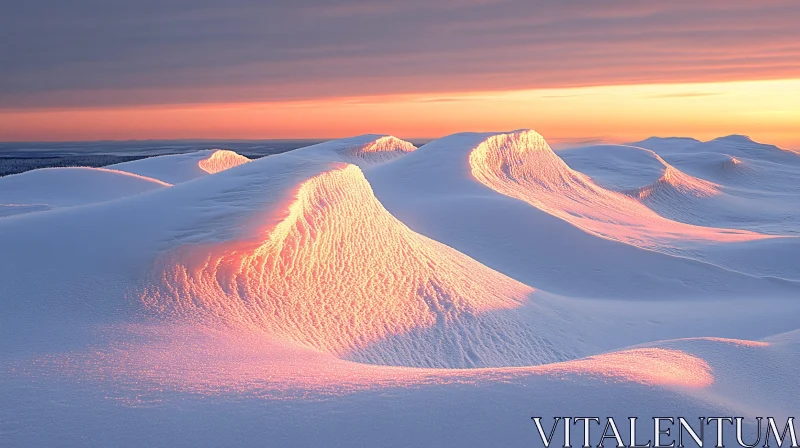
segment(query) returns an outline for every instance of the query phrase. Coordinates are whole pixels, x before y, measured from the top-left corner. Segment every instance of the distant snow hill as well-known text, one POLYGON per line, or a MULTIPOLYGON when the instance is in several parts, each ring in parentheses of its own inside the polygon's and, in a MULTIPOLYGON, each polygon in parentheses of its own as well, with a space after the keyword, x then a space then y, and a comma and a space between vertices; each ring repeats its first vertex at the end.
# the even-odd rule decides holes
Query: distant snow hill
POLYGON ((0 178, 0 217, 30 212, 103 202, 146 192, 222 171, 251 160, 229 150, 205 150, 186 154, 159 156, 111 165, 105 168, 74 167, 38 169, 0 178))
POLYGON ((107 201, 172 186, 160 180, 112 169, 80 167, 66 167, 64 168, 45 168, 0 178, 0 216, 54 208, 75 206, 107 201))
MULTIPOLYGON (((455 134, 418 147, 389 135, 366 135, 327 142, 252 161, 229 150, 215 150, 148 158, 105 168, 45 168, 0 179, 0 368, 0 446, 225 446, 356 446, 529 446, 537 435, 530 416, 627 416, 795 415, 800 384, 792 380, 800 355, 800 259, 798 255, 800 156, 738 137, 704 143, 687 139, 651 140, 629 145, 601 145, 554 152, 541 135, 528 129, 509 132, 455 134)), ((745 427, 748 438, 756 427, 753 419, 745 427)))
POLYGON ((189 181, 210 174, 216 173, 250 161, 248 158, 228 150, 214 149, 198 151, 193 153, 158 156, 112 165, 111 168, 157 179, 174 184, 189 181))

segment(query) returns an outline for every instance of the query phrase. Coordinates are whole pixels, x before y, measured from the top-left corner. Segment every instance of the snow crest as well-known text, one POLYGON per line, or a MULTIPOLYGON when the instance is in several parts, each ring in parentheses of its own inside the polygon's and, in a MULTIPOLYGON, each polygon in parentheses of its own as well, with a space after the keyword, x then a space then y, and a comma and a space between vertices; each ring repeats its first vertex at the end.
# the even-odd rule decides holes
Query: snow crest
POLYGON ((223 171, 250 161, 250 159, 230 150, 217 149, 207 158, 200 160, 198 163, 199 168, 210 174, 214 174, 223 171))
MULTIPOLYGON (((686 174, 669 164, 656 154, 652 153, 655 157, 664 167, 663 175, 654 183, 632 190, 626 191, 625 193, 647 204, 651 202, 669 202, 673 200, 680 201, 683 196, 702 197, 711 197, 720 194, 721 186, 686 174)), ((734 158, 734 163, 740 163, 734 158)))
POLYGON ((368 163, 380 163, 388 161, 416 150, 415 146, 409 142, 401 140, 392 136, 384 136, 365 144, 346 147, 341 149, 340 153, 346 161, 354 162, 361 161, 368 163))
POLYGON ((330 141, 298 149, 292 152, 296 155, 306 157, 316 160, 323 160, 343 162, 356 165, 363 169, 386 163, 413 152, 417 149, 413 144, 390 135, 367 134, 365 135, 330 141))
POLYGON ((337 168, 312 177, 298 187, 277 225, 263 230, 261 239, 188 248, 166 259, 160 283, 142 295, 150 310, 193 322, 200 321, 261 331, 309 348, 358 362, 421 367, 478 367, 540 364, 570 358, 516 315, 515 309, 524 305, 533 289, 505 276, 448 247, 413 232, 382 208, 358 166, 342 164, 337 168))
MULTIPOLYGON (((542 136, 530 129, 510 133, 493 135, 474 147, 469 157, 471 172, 475 179, 499 193, 522 200, 542 210, 596 235, 650 249, 665 248, 689 241, 700 242, 729 242, 754 240, 767 237, 754 232, 689 225, 664 218, 630 196, 600 187, 590 177, 572 169, 554 153, 542 136)), ((659 182, 670 187, 710 192, 710 184, 692 181, 668 170, 659 182)))

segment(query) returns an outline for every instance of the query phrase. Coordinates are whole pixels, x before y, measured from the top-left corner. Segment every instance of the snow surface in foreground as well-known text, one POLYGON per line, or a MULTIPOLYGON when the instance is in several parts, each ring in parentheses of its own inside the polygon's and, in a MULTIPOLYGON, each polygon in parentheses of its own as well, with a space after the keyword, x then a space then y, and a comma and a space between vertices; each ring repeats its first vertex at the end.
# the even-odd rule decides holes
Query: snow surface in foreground
POLYGON ((0 444, 12 446, 532 446, 538 437, 529 416, 591 415, 616 416, 796 415, 799 388, 793 368, 800 359, 800 258, 797 243, 800 178, 800 156, 736 137, 703 143, 687 139, 553 151, 539 134, 524 130, 507 133, 451 135, 418 148, 391 136, 369 135, 333 141, 251 161, 227 150, 155 157, 101 169, 49 168, 0 179, 0 202, 26 209, 0 217, 0 400, 0 444))

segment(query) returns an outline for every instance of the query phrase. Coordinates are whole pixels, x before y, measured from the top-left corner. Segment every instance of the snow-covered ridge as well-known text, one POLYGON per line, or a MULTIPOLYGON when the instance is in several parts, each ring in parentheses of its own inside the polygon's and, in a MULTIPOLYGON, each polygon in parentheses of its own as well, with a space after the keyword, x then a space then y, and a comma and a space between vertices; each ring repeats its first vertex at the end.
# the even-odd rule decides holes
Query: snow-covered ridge
POLYGON ((589 176, 598 185, 613 191, 621 192, 638 199, 656 199, 661 196, 668 197, 710 197, 720 193, 721 186, 709 181, 692 176, 673 166, 652 150, 628 145, 613 145, 607 144, 573 148, 557 153, 570 167, 589 176))
MULTIPOLYGON (((597 235, 642 247, 656 249, 661 247, 678 245, 684 241, 726 242, 755 240, 766 237, 753 232, 688 225, 664 218, 629 196, 600 187, 589 177, 572 169, 555 153, 538 133, 528 130, 493 135, 482 142, 471 151, 469 158, 472 175, 486 186, 505 195, 522 200, 538 208, 597 235)), ((711 186, 698 181, 693 181, 668 170, 662 182, 674 187, 687 185, 708 192, 711 186)))
MULTIPOLYGON (((622 180, 634 188, 654 184, 697 200, 692 209, 720 227, 693 226, 663 216, 632 197, 568 164, 534 131, 522 130, 508 133, 464 133, 442 138, 415 150, 401 140, 375 135, 352 137, 231 166, 225 152, 215 160, 211 152, 155 159, 145 168, 186 180, 169 187, 117 172, 107 186, 130 180, 154 189, 82 206, 0 220, 0 395, 11 406, 0 406, 0 446, 102 445, 133 446, 227 445, 233 433, 241 446, 520 446, 528 446, 535 433, 528 416, 628 416, 796 415, 799 386, 792 369, 800 360, 800 267, 798 238, 732 231, 726 226, 744 218, 759 226, 782 226, 780 234, 798 232, 798 166, 720 152, 658 154, 674 171, 645 151, 625 149, 643 160, 623 157, 618 172, 634 171, 622 180), (751 169, 719 183, 702 175, 727 165, 751 169), (700 179, 720 186, 719 194, 695 197, 705 186, 700 179)), ((587 152, 587 168, 615 159, 587 152)))
POLYGON ((734 134, 705 141, 700 141, 692 138, 670 137, 665 138, 659 137, 651 137, 639 142, 631 143, 629 145, 651 149, 663 156, 672 153, 681 153, 714 152, 723 153, 739 157, 760 159, 764 160, 797 162, 800 154, 796 151, 769 144, 758 142, 745 135, 734 134))
POLYGON ((108 168, 72 167, 43 168, 0 178, 0 217, 32 212, 104 202, 172 186, 170 184, 157 179, 108 168))
POLYGON ((389 135, 368 134, 355 137, 335 140, 295 150, 292 152, 298 156, 308 157, 317 160, 339 161, 354 164, 364 168, 368 168, 373 165, 378 165, 401 157, 418 149, 411 143, 389 135))
POLYGON ((262 331, 312 349, 361 362, 422 367, 475 367, 541 364, 571 357, 568 353, 538 334, 540 330, 510 311, 523 305, 534 290, 482 265, 448 247, 411 231, 387 212, 375 198, 368 182, 355 165, 342 165, 303 181, 298 187, 287 186, 286 194, 291 196, 282 219, 261 231, 263 239, 184 248, 161 262, 164 270, 153 277, 162 280, 147 289, 142 297, 149 309, 184 320, 262 331), (493 343, 502 334, 503 344, 493 343))
POLYGON ((791 200, 787 201, 781 198, 800 192, 800 187, 795 180, 800 158, 742 138, 723 138, 704 143, 686 139, 649 139, 642 142, 655 150, 629 145, 595 145, 562 150, 557 153, 570 167, 587 175, 600 186, 632 196, 660 215, 671 220, 695 225, 756 231, 776 235, 790 235, 794 233, 789 222, 799 214, 791 200))
POLYGON ((646 203, 651 201, 656 202, 660 202, 673 200, 681 200, 682 196, 705 197, 709 197, 714 196, 720 193, 721 186, 686 174, 669 164, 657 154, 653 153, 656 159, 664 166, 663 174, 656 182, 631 190, 623 192, 646 203))
POLYGON ((112 165, 111 168, 158 179, 169 183, 176 184, 199 178, 211 174, 218 173, 250 161, 247 157, 242 156, 233 151, 220 149, 210 149, 190 153, 158 156, 112 165))
POLYGON ((199 168, 210 174, 214 174, 251 161, 246 157, 240 155, 233 151, 229 150, 215 149, 208 158, 202 159, 198 162, 199 168))

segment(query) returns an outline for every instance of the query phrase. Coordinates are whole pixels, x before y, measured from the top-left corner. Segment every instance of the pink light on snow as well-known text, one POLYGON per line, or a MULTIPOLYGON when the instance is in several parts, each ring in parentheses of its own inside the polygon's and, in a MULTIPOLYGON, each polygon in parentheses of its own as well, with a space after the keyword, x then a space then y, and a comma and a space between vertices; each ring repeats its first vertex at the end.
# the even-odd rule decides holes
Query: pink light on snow
POLYGON ((569 381, 580 378, 606 382, 629 382, 651 387, 706 388, 714 382, 712 370, 704 360, 679 350, 655 348, 630 349, 570 361, 537 366, 470 369, 432 369, 360 364, 252 333, 213 330, 198 326, 181 327, 177 326, 153 327, 126 327, 123 332, 148 341, 116 343, 109 347, 86 352, 38 358, 34 364, 37 371, 67 373, 81 378, 108 382, 119 393, 134 392, 141 395, 151 395, 169 391, 206 395, 220 395, 231 394, 276 399, 306 398, 345 394, 360 390, 450 384, 470 384, 477 385, 498 381, 528 381, 539 377, 543 379, 569 381))
POLYGON ((214 174, 223 171, 250 161, 250 159, 229 150, 215 150, 210 157, 199 161, 198 164, 199 168, 210 174, 214 174))
MULTIPOLYGON (((670 220, 659 215, 638 201, 624 194, 608 190, 597 185, 587 176, 571 169, 556 155, 539 134, 533 131, 518 131, 513 133, 492 136, 473 149, 469 158, 472 175, 483 184, 502 194, 522 200, 544 211, 562 219, 586 231, 602 237, 646 248, 671 247, 680 242, 735 242, 765 239, 771 236, 748 231, 696 226, 670 220)), ((672 185, 709 195, 715 194, 711 183, 693 182, 686 176, 679 176, 675 170, 667 170, 663 181, 672 185)))
POLYGON ((142 300, 153 313, 170 316, 186 322, 201 322, 255 330, 293 341, 303 346, 337 355, 343 355, 390 337, 440 325, 458 326, 473 317, 491 311, 518 308, 534 290, 501 274, 444 245, 414 232, 386 211, 373 195, 371 188, 358 167, 342 164, 341 168, 325 172, 302 183, 286 208, 278 211, 258 240, 229 242, 185 248, 165 259, 163 272, 155 285, 143 294, 142 300))

